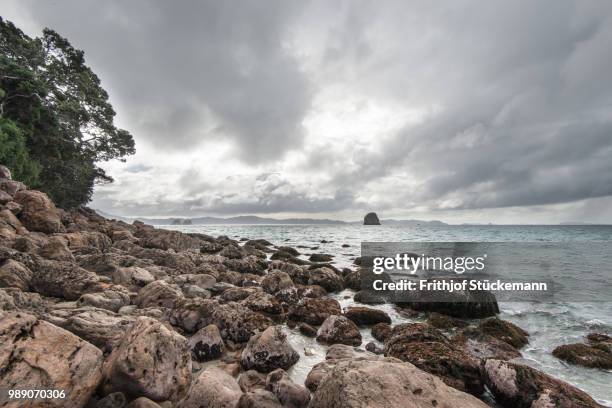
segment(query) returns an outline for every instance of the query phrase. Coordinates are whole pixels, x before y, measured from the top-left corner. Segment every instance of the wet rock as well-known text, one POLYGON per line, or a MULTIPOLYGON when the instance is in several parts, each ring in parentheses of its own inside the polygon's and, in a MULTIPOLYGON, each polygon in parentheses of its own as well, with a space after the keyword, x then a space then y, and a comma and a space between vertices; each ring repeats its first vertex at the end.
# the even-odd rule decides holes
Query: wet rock
POLYGON ((257 389, 265 389, 266 385, 266 375, 260 373, 255 370, 248 370, 242 373, 238 381, 240 387, 243 392, 249 392, 253 391, 257 389))
POLYGON ((32 271, 21 263, 12 259, 7 259, 0 265, 0 287, 11 288, 17 288, 23 291, 29 291, 30 282, 32 277, 32 271))
POLYGON ((393 357, 413 364, 425 371, 440 377, 446 384, 459 390, 468 392, 475 395, 480 395, 484 389, 480 375, 480 361, 462 349, 450 343, 446 337, 436 329, 421 323, 408 323, 394 327, 390 336, 385 342, 384 356, 393 357))
POLYGON ((509 360, 521 357, 521 353, 516 348, 505 342, 493 336, 483 333, 476 328, 466 328, 452 337, 451 342, 459 346, 475 357, 481 359, 485 360, 490 358, 502 360, 509 360))
POLYGON ((392 327, 387 323, 378 323, 372 327, 371 332, 372 336, 377 340, 381 342, 384 342, 390 335, 392 331, 392 327))
POLYGON ((44 260, 38 260, 30 284, 30 288, 39 293, 46 296, 63 298, 67 300, 76 300, 82 295, 86 293, 97 292, 103 288, 100 284, 99 277, 94 273, 81 268, 71 262, 44 260))
POLYGON ((387 313, 383 311, 376 309, 365 307, 357 306, 353 306, 355 307, 350 307, 345 311, 344 316, 349 319, 353 321, 356 325, 369 326, 374 325, 380 323, 384 323, 391 324, 391 319, 387 313))
POLYGON ((355 294, 353 298, 355 302, 359 303, 372 304, 382 304, 386 303, 385 298, 379 294, 373 291, 361 290, 355 294))
POLYGON ((472 396, 447 386, 438 378, 422 371, 410 364, 400 362, 395 359, 386 358, 375 360, 365 360, 361 359, 340 361, 321 382, 313 396, 310 408, 356 407, 381 408, 406 407, 442 407, 487 408, 486 404, 472 396))
POLYGON ((298 299, 303 298, 322 298, 327 295, 327 291, 319 285, 298 285, 297 287, 298 299))
POLYGON ((367 213, 364 217, 364 221, 363 225, 380 225, 380 221, 376 213, 374 212, 369 212, 371 213, 367 213))
POLYGON ((330 262, 333 260, 333 256, 328 254, 312 254, 309 258, 310 261, 313 262, 330 262))
POLYGON ((520 348, 527 344, 529 335, 526 331, 511 323, 497 318, 491 318, 483 321, 479 324, 478 328, 482 333, 490 335, 499 339, 500 340, 505 342, 516 348, 520 348))
POLYGON ((361 276, 361 272, 358 270, 356 271, 352 271, 348 273, 344 276, 344 286, 347 288, 353 289, 353 290, 357 291, 361 290, 362 284, 361 276))
POLYGON ((104 368, 104 382, 102 388, 106 393, 120 391, 130 398, 144 396, 155 401, 175 400, 184 394, 191 380, 191 361, 187 339, 182 336, 168 329, 160 323, 153 319, 145 317, 140 317, 127 332, 118 347, 113 350, 106 362, 104 368))
POLYGON ((269 391, 262 389, 256 389, 256 390, 248 392, 242 395, 238 403, 237 408, 281 408, 283 407, 278 400, 274 394, 269 391))
POLYGON ((339 291, 343 289, 343 282, 342 278, 331 269, 326 267, 321 267, 310 271, 310 277, 308 281, 308 285, 318 285, 322 287, 329 292, 334 292, 339 291))
POLYGON ((446 330, 455 328, 459 327, 463 327, 467 326, 467 322, 449 316, 434 312, 432 312, 427 315, 427 323, 434 327, 438 329, 446 330))
POLYGON ((592 332, 594 333, 590 333, 587 335, 587 339, 590 343, 597 344, 603 344, 612 345, 612 337, 602 333, 598 333, 592 332))
POLYGON ((317 333, 317 341, 327 344, 334 344, 338 343, 355 346, 359 346, 362 342, 361 335, 358 328, 355 323, 343 316, 335 315, 330 315, 322 324, 317 333))
POLYGON ((340 305, 337 300, 326 298, 305 298, 300 300, 297 304, 291 307, 288 314, 288 319, 298 322, 303 322, 317 326, 321 325, 328 316, 333 315, 341 315, 341 310, 340 305))
POLYGON ((248 273, 258 275, 263 275, 268 265, 266 260, 260 258, 256 256, 251 255, 241 259, 228 259, 223 262, 224 265, 231 270, 233 270, 242 273, 248 273))
POLYGON ((242 395, 241 390, 236 380, 230 375, 221 369, 216 367, 211 367, 201 372, 200 374, 190 387, 186 397, 176 405, 176 408, 232 408, 236 407, 242 395))
POLYGON ((373 342, 368 342, 365 347, 366 350, 372 353, 379 355, 384 353, 384 350, 376 344, 373 342))
POLYGON ((310 276, 309 271, 303 267, 292 263, 280 261, 272 261, 269 265, 270 271, 274 271, 278 270, 287 273, 295 284, 306 285, 308 284, 308 280, 310 276))
POLYGON ((183 296, 180 290, 176 287, 164 281, 155 281, 142 288, 134 302, 141 308, 152 307, 163 307, 172 309, 180 302, 183 296))
POLYGON ((39 191, 29 190, 22 190, 15 193, 14 201, 22 206, 22 210, 19 216, 21 222, 29 231, 37 231, 45 233, 57 233, 63 231, 63 227, 61 222, 60 213, 53 203, 45 193, 39 191))
POLYGON ((91 306, 116 312, 118 312, 121 307, 126 306, 130 304, 130 297, 129 292, 120 286, 107 290, 103 292, 91 293, 83 295, 78 299, 77 304, 78 307, 87 306, 91 306))
POLYGON ((221 256, 231 259, 238 259, 242 258, 246 256, 246 251, 238 245, 232 245, 225 246, 218 254, 221 256))
MULTIPOLYGON (((478 291, 474 290, 458 291, 449 292, 445 291, 424 291, 412 291, 407 298, 397 303, 401 306, 407 306, 417 311, 426 312, 435 312, 458 318, 484 318, 494 316, 499 313, 499 307, 494 294, 488 291, 478 291)), ((435 280, 447 279, 441 277, 435 280)), ((456 277, 452 277, 450 279, 456 280, 456 277)))
POLYGON ((300 323, 298 326, 299 332, 308 337, 316 337, 317 333, 317 329, 310 325, 306 323, 300 323))
POLYGON ((9 389, 50 389, 65 390, 66 399, 48 400, 44 407, 83 407, 90 398, 100 381, 103 356, 100 350, 69 332, 28 314, 16 312, 0 312, 0 383, 0 388, 9 389))
POLYGON ((277 270, 272 270, 262 279, 261 286, 264 291, 275 296, 282 301, 290 303, 294 303, 298 298, 297 290, 290 276, 285 272, 277 270))
POLYGON ((242 366, 247 370, 252 369, 266 373, 279 368, 287 369, 297 362, 299 358, 299 354, 292 348, 287 339, 280 326, 271 326, 262 332, 251 337, 242 353, 241 360, 242 366))
POLYGON ((269 373, 266 379, 266 389, 274 394, 281 403, 283 407, 294 408, 302 408, 307 407, 310 400, 310 393, 304 386, 294 383, 283 369, 278 369, 269 373))
POLYGON ((601 345, 598 344, 590 345, 579 343, 562 345, 555 348, 551 354, 556 357, 569 363, 591 368, 612 369, 612 353, 610 350, 609 346, 601 345))
POLYGON ((208 325, 200 330, 189 339, 189 346, 194 359, 201 362, 207 361, 219 358, 223 354, 224 348, 224 344, 219 329, 214 325, 208 325))
POLYGON ((589 395, 575 387, 535 369, 527 366, 499 360, 489 359, 484 363, 483 370, 486 383, 498 402, 507 407, 561 407, 565 408, 576 407, 601 407, 589 395))

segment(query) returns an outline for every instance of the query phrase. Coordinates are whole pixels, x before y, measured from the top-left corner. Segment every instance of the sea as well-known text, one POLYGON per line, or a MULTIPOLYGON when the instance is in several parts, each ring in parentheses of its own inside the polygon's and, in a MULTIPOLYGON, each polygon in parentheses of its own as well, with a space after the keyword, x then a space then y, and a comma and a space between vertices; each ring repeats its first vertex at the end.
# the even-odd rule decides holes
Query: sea
MULTIPOLYGON (((334 265, 340 268, 344 267, 355 268, 354 259, 361 255, 361 242, 453 242, 590 243, 594 246, 612 242, 612 226, 587 225, 583 226, 515 225, 392 225, 370 226, 349 224, 345 225, 209 225, 167 226, 160 227, 187 232, 202 233, 214 236, 224 235, 237 240, 264 238, 276 245, 296 246, 306 256, 314 252, 334 255, 334 265)), ((612 304, 609 293, 599 294, 595 293, 589 301, 568 301, 556 298, 552 301, 538 302, 500 302, 500 318, 512 322, 529 332, 529 344, 522 349, 523 359, 519 362, 529 365, 570 383, 585 391, 602 405, 612 407, 612 370, 592 369, 568 364, 552 356, 552 350, 559 345, 586 341, 585 336, 592 332, 612 334, 612 304)), ((301 354, 300 360, 289 372, 294 380, 302 384, 313 365, 324 360, 327 347, 310 338, 304 337, 295 329, 286 328, 290 342, 301 354)), ((402 323, 422 321, 422 318, 408 317, 391 304, 365 306, 380 308, 391 316, 393 325, 402 323)), ((339 301, 343 308, 357 304, 353 299, 353 291, 348 289, 330 296, 339 301)), ((612 265, 602 262, 597 268, 597 274, 607 282, 612 282, 612 265)), ((373 340, 369 329, 362 330, 363 346, 373 340)))

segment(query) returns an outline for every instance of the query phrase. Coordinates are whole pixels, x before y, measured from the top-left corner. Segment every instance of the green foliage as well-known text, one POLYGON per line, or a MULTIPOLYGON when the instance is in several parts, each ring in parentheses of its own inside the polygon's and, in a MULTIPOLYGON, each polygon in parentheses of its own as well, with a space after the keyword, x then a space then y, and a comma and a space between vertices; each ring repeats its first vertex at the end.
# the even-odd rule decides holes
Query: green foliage
POLYGON ((0 19, 0 113, 0 117, 16 126, 19 132, 6 133, 8 138, 17 140, 17 133, 24 139, 27 152, 25 159, 32 161, 32 169, 40 169, 38 177, 29 174, 30 186, 46 191, 58 205, 65 208, 78 206, 90 200, 95 183, 112 181, 96 163, 113 159, 123 160, 126 156, 134 153, 134 143, 131 134, 114 126, 115 113, 97 76, 85 63, 83 52, 72 47, 68 41, 52 30, 45 29, 41 38, 30 38, 11 23, 0 19))
POLYGON ((17 125, 11 121, 0 117, 0 162, 10 168, 14 178, 22 181, 29 185, 34 185, 38 184, 38 176, 40 172, 40 166, 37 162, 30 160, 25 144, 25 139, 21 131, 17 125))

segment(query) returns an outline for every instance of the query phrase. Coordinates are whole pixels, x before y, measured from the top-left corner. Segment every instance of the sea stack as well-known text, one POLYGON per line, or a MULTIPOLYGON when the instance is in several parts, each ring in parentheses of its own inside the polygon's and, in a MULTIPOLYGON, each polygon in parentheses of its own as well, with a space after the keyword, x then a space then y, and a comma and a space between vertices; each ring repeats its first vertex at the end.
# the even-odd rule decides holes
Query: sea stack
POLYGON ((364 224, 362 225, 381 225, 380 222, 380 221, 376 213, 375 212, 371 212, 367 214, 366 214, 364 218, 364 224))

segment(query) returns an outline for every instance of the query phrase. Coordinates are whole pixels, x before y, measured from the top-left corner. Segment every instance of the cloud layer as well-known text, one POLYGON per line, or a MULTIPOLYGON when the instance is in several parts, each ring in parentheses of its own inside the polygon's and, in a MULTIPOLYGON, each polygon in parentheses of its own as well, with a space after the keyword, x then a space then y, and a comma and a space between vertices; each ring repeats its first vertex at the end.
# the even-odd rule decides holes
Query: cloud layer
POLYGON ((133 215, 268 214, 318 214, 352 218, 371 208, 390 216, 424 215, 430 217, 475 221, 482 215, 512 222, 561 220, 577 216, 589 221, 612 222, 612 211, 604 210, 612 192, 612 52, 612 4, 606 1, 422 2, 389 1, 241 2, 100 2, 75 0, 56 4, 28 1, 8 2, 4 15, 34 35, 45 25, 56 29, 85 51, 88 62, 101 77, 117 109, 120 124, 134 133, 138 154, 124 164, 110 163, 106 165, 118 183, 97 189, 93 205, 110 212, 133 215))

